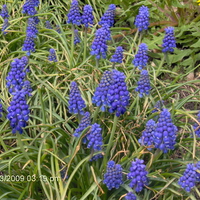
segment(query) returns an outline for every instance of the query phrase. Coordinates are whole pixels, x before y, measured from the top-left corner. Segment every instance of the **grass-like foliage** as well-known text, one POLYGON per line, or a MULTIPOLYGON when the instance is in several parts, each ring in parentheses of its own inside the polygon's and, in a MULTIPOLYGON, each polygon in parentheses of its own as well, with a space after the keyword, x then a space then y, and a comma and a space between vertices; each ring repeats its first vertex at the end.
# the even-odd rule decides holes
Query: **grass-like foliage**
POLYGON ((55 1, 36 1, 32 0, 20 1, 7 1, 1 0, 0 25, 0 144, 0 199, 61 200, 135 200, 179 200, 200 199, 200 152, 200 121, 199 106, 200 94, 198 74, 199 38, 198 5, 192 1, 185 2, 173 1, 134 1, 120 1, 116 0, 102 1, 89 0, 81 1, 76 0, 68 1, 59 0, 55 1))

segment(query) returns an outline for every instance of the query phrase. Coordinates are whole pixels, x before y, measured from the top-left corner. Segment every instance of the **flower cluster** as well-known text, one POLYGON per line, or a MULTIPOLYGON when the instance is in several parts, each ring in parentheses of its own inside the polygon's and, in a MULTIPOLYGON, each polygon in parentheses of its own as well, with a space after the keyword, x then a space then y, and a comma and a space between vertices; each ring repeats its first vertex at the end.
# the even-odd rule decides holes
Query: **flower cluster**
POLYGON ((94 21, 94 17, 92 11, 93 13, 93 8, 89 5, 85 5, 83 9, 83 14, 81 19, 81 23, 86 27, 90 27, 88 26, 93 25, 94 21))
POLYGON ((176 136, 177 128, 173 123, 172 121, 170 112, 166 109, 163 109, 159 116, 158 123, 157 121, 157 126, 155 131, 154 138, 155 147, 160 149, 161 150, 165 153, 167 153, 169 149, 174 149, 174 146, 176 142, 176 136))
POLYGON ((51 48, 49 51, 48 61, 49 60, 50 61, 57 62, 57 58, 56 55, 55 50, 51 48))
MULTIPOLYGON (((200 127, 196 122, 193 126, 193 128, 197 137, 200 137, 200 127)), ((197 115, 197 119, 200 124, 200 111, 197 115)))
POLYGON ((132 62, 136 68, 137 66, 139 70, 141 70, 145 67, 146 67, 148 60, 148 54, 147 56, 148 46, 144 43, 143 43, 139 45, 139 49, 136 55, 135 56, 134 60, 132 62))
POLYGON ((102 130, 99 124, 95 123, 91 126, 91 128, 88 135, 85 137, 87 137, 88 143, 87 147, 90 148, 94 149, 94 151, 100 151, 102 147, 103 143, 102 133, 101 132, 102 130))
POLYGON ((28 19, 28 25, 26 31, 26 36, 31 38, 35 38, 37 36, 38 32, 36 25, 37 25, 35 18, 31 17, 28 19))
POLYGON ((78 30, 76 28, 74 31, 74 44, 77 45, 75 44, 80 43, 80 38, 79 37, 78 30))
POLYGON ((0 104, 0 119, 2 117, 3 107, 1 103, 0 104))
POLYGON ((146 165, 145 167, 144 161, 136 158, 136 160, 131 163, 130 171, 131 172, 127 174, 127 178, 131 180, 130 184, 129 185, 130 187, 135 189, 136 192, 140 192, 144 187, 144 186, 148 184, 148 180, 147 176, 148 172, 145 169, 146 165))
POLYGON ((4 19, 9 18, 8 10, 6 5, 5 3, 2 7, 2 9, 0 13, 0 16, 4 19))
MULTIPOLYGON (((156 126, 156 122, 152 119, 150 119, 146 124, 145 130, 142 133, 142 135, 140 139, 138 140, 141 145, 150 146, 154 144, 154 137, 156 126)), ((151 148, 147 148, 150 150, 151 150, 151 148)))
POLYGON ((85 129, 91 125, 90 113, 89 112, 85 112, 82 118, 78 127, 75 131, 73 135, 76 137, 79 137, 80 135, 84 130, 85 129))
POLYGON ((162 52, 166 53, 167 52, 173 52, 174 50, 175 47, 176 49, 176 42, 174 34, 174 28, 172 27, 167 27, 165 30, 165 38, 164 36, 162 47, 163 47, 162 52))
POLYGON ((138 84, 137 89, 136 87, 135 91, 139 92, 139 96, 142 97, 146 94, 147 95, 149 95, 149 92, 151 88, 150 84, 149 75, 147 70, 142 70, 140 75, 140 79, 137 84, 138 84))
POLYGON ((109 161, 107 164, 107 169, 105 175, 104 173, 104 178, 103 183, 106 184, 107 187, 110 191, 113 187, 114 188, 118 189, 123 182, 122 169, 121 165, 117 164, 116 165, 114 161, 109 161))
POLYGON ((131 192, 130 192, 126 194, 125 199, 126 200, 136 200, 137 199, 135 195, 131 192))
POLYGON ((35 6, 36 8, 39 4, 39 1, 37 0, 38 1, 32 0, 26 0, 25 5, 24 3, 22 13, 32 16, 38 13, 37 12, 35 9, 35 6))
POLYGON ((81 25, 81 15, 79 9, 79 5, 77 0, 72 0, 71 7, 68 14, 67 15, 68 18, 67 23, 72 23, 74 25, 79 25, 77 26, 81 25))
POLYGON ((136 17, 135 21, 135 25, 138 29, 140 31, 147 30, 149 25, 149 11, 148 7, 147 7, 143 5, 143 7, 142 5, 139 9, 139 13, 136 17))
POLYGON ((110 4, 108 8, 108 9, 101 18, 99 24, 99 25, 103 25, 107 24, 110 28, 111 27, 114 25, 114 21, 116 6, 115 4, 110 4))
POLYGON ((48 29, 53 29, 51 24, 50 21, 46 21, 45 23, 45 27, 48 29))
POLYGON ((9 21, 6 17, 6 20, 5 18, 2 26, 2 30, 3 34, 7 34, 6 30, 10 24, 9 25, 9 21))
POLYGON ((26 37, 26 38, 23 45, 22 49, 23 51, 27 51, 26 55, 29 56, 30 56, 31 52, 35 52, 35 45, 34 38, 32 37, 26 37))
POLYGON ((158 100, 155 105, 153 110, 152 113, 158 112, 158 111, 162 110, 163 105, 164 101, 162 100, 158 100))
POLYGON ((95 161, 99 159, 103 158, 103 155, 100 153, 95 155, 89 160, 91 161, 95 161))
POLYGON ((81 96, 80 91, 76 82, 74 81, 73 81, 70 86, 70 91, 69 100, 68 104, 69 102, 69 111, 70 113, 79 114, 84 114, 84 111, 83 110, 86 106, 84 101, 81 96))
POLYGON ((119 45, 116 49, 115 53, 110 60, 111 62, 122 63, 123 57, 123 51, 124 51, 122 47, 120 46, 119 45))
POLYGON ((182 188, 188 192, 190 192, 192 188, 196 185, 196 183, 200 181, 200 175, 199 171, 196 170, 200 170, 200 160, 196 165, 191 163, 187 164, 187 167, 182 177, 181 176, 178 182, 178 183, 182 188))

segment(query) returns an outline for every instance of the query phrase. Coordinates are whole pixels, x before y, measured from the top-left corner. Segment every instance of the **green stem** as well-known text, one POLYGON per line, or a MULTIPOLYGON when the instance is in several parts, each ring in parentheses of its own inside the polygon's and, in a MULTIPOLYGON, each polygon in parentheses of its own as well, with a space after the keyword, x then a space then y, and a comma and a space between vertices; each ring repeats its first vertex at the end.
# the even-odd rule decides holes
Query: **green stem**
POLYGON ((70 69, 74 68, 73 67, 73 61, 74 47, 74 36, 75 32, 74 34, 75 28, 73 24, 72 27, 72 34, 71 47, 71 51, 70 64, 70 69))
POLYGON ((86 27, 85 26, 84 37, 84 49, 83 60, 84 62, 86 58, 87 48, 87 32, 88 28, 86 27))
POLYGON ((18 145, 20 148, 24 156, 27 160, 28 162, 30 159, 27 153, 24 148, 22 140, 22 135, 18 133, 16 134, 17 136, 17 141, 18 145))
POLYGON ((143 34, 143 32, 141 32, 140 31, 138 44, 137 49, 138 47, 141 43, 143 34))
POLYGON ((115 64, 117 63, 113 63, 112 65, 112 69, 115 69, 115 64))
POLYGON ((96 121, 96 119, 100 109, 99 105, 94 113, 93 118, 93 123, 97 122, 96 121))
POLYGON ((164 56, 163 56, 157 71, 156 72, 156 78, 158 76, 161 69, 164 63, 165 59, 165 55, 166 57, 165 53, 164 56))

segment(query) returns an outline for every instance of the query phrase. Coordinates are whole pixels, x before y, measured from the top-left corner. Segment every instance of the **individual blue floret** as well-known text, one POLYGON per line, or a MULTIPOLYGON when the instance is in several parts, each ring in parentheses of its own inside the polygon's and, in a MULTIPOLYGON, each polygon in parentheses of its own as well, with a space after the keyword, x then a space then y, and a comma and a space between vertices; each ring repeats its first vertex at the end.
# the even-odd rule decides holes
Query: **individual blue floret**
POLYGON ((162 110, 164 101, 162 100, 158 100, 156 103, 152 112, 153 113, 157 112, 162 110))
POLYGON ((23 133, 23 129, 27 124, 28 119, 29 121, 29 114, 30 112, 29 107, 26 101, 26 92, 25 92, 22 90, 15 92, 9 107, 8 108, 8 113, 7 118, 9 119, 11 128, 12 128, 12 133, 14 133, 18 132, 21 134, 23 133))
POLYGON ((88 27, 94 24, 94 17, 92 11, 93 13, 93 10, 91 6, 89 5, 85 5, 83 9, 83 11, 81 23, 86 27, 88 27))
POLYGON ((38 13, 37 12, 35 9, 35 5, 36 5, 34 0, 26 0, 26 1, 22 8, 22 10, 23 8, 22 13, 32 16, 38 13))
POLYGON ((108 8, 108 9, 101 18, 99 24, 99 25, 103 25, 107 24, 110 28, 111 27, 114 25, 114 21, 116 6, 115 4, 110 4, 108 8))
POLYGON ((198 183, 200 179, 199 180, 200 175, 199 171, 200 169, 200 165, 199 167, 200 162, 199 161, 196 165, 191 163, 187 164, 187 167, 183 175, 178 181, 178 183, 185 191, 190 192, 192 188, 196 185, 197 181, 198 183))
POLYGON ((138 84, 137 89, 136 87, 135 91, 139 92, 139 97, 141 97, 141 98, 145 95, 149 95, 149 92, 151 88, 150 84, 149 75, 147 70, 142 70, 140 75, 140 79, 137 84, 138 84))
POLYGON ((24 42, 22 49, 23 51, 27 51, 27 56, 30 56, 31 54, 31 52, 35 52, 35 46, 34 37, 29 37, 27 36, 24 42))
POLYGON ((50 21, 46 21, 45 23, 45 27, 48 29, 53 29, 51 24, 50 21))
POLYGON ((111 62, 122 63, 123 57, 123 51, 124 51, 122 47, 120 46, 119 45, 116 49, 115 53, 110 60, 111 62))
POLYGON ((79 9, 78 1, 76 0, 72 0, 71 7, 68 14, 67 15, 68 18, 67 23, 71 23, 75 25, 79 25, 77 26, 81 25, 81 15, 79 9))
POLYGON ((103 158, 103 155, 100 153, 95 155, 90 159, 91 163, 93 161, 95 161, 99 159, 103 158))
POLYGON ((76 82, 74 81, 73 81, 70 86, 70 91, 69 100, 68 104, 69 102, 69 111, 70 113, 79 114, 84 114, 84 113, 83 109, 87 106, 86 105, 84 101, 81 96, 80 91, 76 82))
POLYGON ((173 150, 176 143, 176 133, 178 129, 177 128, 173 123, 172 121, 170 112, 166 109, 164 108, 160 114, 159 117, 157 124, 157 125, 154 136, 154 140, 155 148, 157 148, 163 151, 163 153, 167 153, 169 149, 173 150))
POLYGON ((130 184, 128 185, 132 188, 137 192, 143 191, 142 190, 146 184, 147 186, 148 184, 148 180, 147 175, 148 173, 145 168, 146 168, 145 164, 144 163, 143 165, 144 161, 137 158, 136 159, 136 160, 131 163, 131 166, 129 171, 131 171, 127 174, 127 178, 131 180, 130 184))
POLYGON ((40 21, 40 18, 39 20, 38 16, 34 16, 30 18, 34 19, 34 20, 37 25, 40 21))
POLYGON ((9 26, 10 25, 8 19, 6 19, 8 18, 4 19, 4 24, 3 22, 2 30, 3 34, 7 34, 7 31, 6 30, 9 26))
MULTIPOLYGON (((150 119, 146 124, 145 130, 142 133, 142 135, 140 139, 138 140, 141 145, 146 146, 152 146, 154 143, 154 137, 156 126, 156 122, 152 119, 150 119)), ((151 150, 151 148, 148 148, 148 150, 151 150)))
POLYGON ((107 187, 109 190, 114 189, 112 188, 118 189, 123 182, 122 169, 121 165, 119 164, 115 164, 115 162, 114 161, 110 161, 107 163, 107 167, 105 175, 104 173, 104 178, 103 182, 107 187))
POLYGON ((3 107, 0 100, 0 119, 2 116, 3 111, 3 107))
POLYGON ((31 37, 36 38, 36 37, 38 33, 37 26, 36 28, 37 24, 35 18, 31 17, 28 19, 28 25, 26 31, 26 35, 27 37, 31 37))
MULTIPOLYGON (((193 126, 193 128, 197 137, 200 137, 200 127, 196 122, 193 126)), ((200 110, 199 113, 197 115, 197 119, 200 124, 200 110)))
POLYGON ((8 10, 6 5, 5 3, 2 7, 0 14, 0 16, 4 19, 8 18, 9 17, 8 10))
POLYGON ((138 29, 140 31, 147 30, 149 25, 149 11, 148 7, 147 7, 143 5, 143 7, 142 5, 139 9, 139 13, 136 17, 135 21, 135 25, 138 29))
POLYGON ((88 141, 88 143, 87 148, 91 148, 95 151, 100 151, 102 147, 103 143, 102 132, 101 134, 102 130, 99 124, 95 123, 91 126, 91 128, 87 136, 86 137, 88 141))
POLYGON ((49 51, 48 61, 49 60, 50 61, 57 62, 57 59, 55 50, 51 48, 49 51))
POLYGON ((74 44, 77 45, 75 44, 80 43, 80 38, 78 32, 78 30, 76 28, 74 31, 74 44))
POLYGON ((137 199, 135 195, 131 192, 130 192, 126 194, 125 199, 126 200, 136 200, 137 199))
POLYGON ((148 50, 148 46, 144 43, 143 43, 139 45, 139 49, 136 55, 135 56, 134 60, 132 62, 136 68, 137 66, 139 70, 142 70, 145 66, 146 68, 146 66, 148 62, 148 53, 147 55, 148 50))
POLYGON ((174 34, 174 28, 172 27, 167 27, 165 30, 165 38, 164 36, 162 47, 163 47, 162 52, 166 53, 167 52, 174 52, 174 48, 176 48, 176 42, 174 34))
POLYGON ((89 114, 89 112, 85 112, 82 118, 78 127, 75 131, 73 135, 76 137, 79 137, 80 135, 84 130, 85 129, 90 126, 91 126, 90 112, 89 114))
POLYGON ((37 7, 39 6, 40 2, 39 0, 34 0, 33 3, 34 1, 34 6, 37 7))
POLYGON ((111 113, 115 112, 116 116, 118 117, 126 112, 126 108, 129 104, 130 97, 129 94, 126 84, 125 79, 126 77, 123 72, 113 69, 112 72, 112 79, 113 81, 109 88, 107 96, 108 101, 110 105, 109 108, 109 112, 111 113))

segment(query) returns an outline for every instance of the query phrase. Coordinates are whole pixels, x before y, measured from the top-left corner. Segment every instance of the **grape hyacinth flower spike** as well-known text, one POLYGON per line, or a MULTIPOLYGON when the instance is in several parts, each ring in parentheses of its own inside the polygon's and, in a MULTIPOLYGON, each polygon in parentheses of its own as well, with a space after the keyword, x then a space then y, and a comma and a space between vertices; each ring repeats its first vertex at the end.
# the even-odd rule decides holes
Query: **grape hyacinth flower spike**
POLYGON ((123 51, 124 51, 122 47, 120 46, 119 45, 116 49, 115 53, 114 54, 110 60, 111 62, 116 63, 122 63, 123 57, 123 51))
POLYGON ((80 43, 80 38, 78 32, 78 30, 76 28, 74 31, 74 44, 77 45, 75 44, 80 43))
MULTIPOLYGON (((200 128, 199 124, 195 123, 193 126, 193 128, 197 137, 200 137, 200 128)), ((197 115, 197 119, 200 124, 200 110, 199 113, 197 115)))
POLYGON ((55 50, 51 48, 49 51, 48 61, 49 60, 50 61, 57 62, 57 59, 55 50))
POLYGON ((71 6, 68 14, 67 15, 68 18, 67 23, 72 23, 74 25, 79 25, 77 26, 81 25, 81 15, 79 9, 79 5, 77 0, 72 0, 71 6))
POLYGON ((110 161, 107 163, 107 167, 105 175, 104 173, 104 178, 103 182, 107 187, 109 190, 114 189, 112 188, 118 189, 123 182, 122 169, 121 165, 119 164, 115 164, 115 162, 114 161, 110 161))
POLYGON ((163 151, 163 153, 167 153, 169 149, 173 150, 176 143, 176 133, 178 129, 177 128, 173 123, 172 121, 170 112, 166 109, 164 108, 160 114, 159 117, 157 124, 157 125, 154 136, 154 140, 155 148, 157 148, 163 151))
POLYGON ((139 13, 136 17, 135 22, 135 26, 138 28, 139 32, 144 31, 142 30, 147 30, 149 25, 149 11, 148 7, 147 7, 143 5, 143 7, 142 5, 139 9, 139 13))
POLYGON ((174 48, 176 48, 176 42, 174 34, 174 28, 172 27, 167 27, 165 30, 165 38, 164 36, 162 47, 163 47, 162 52, 166 53, 169 52, 174 52, 174 48))
POLYGON ((9 18, 9 16, 7 6, 5 3, 2 7, 0 14, 0 16, 4 19, 9 18))
POLYGON ((0 102, 0 119, 2 117, 3 107, 1 103, 1 100, 0 102))
POLYGON ((5 19, 4 20, 2 27, 2 31, 4 35, 8 33, 7 32, 6 30, 9 26, 10 25, 8 19, 7 18, 5 19))
POLYGON ((93 13, 93 8, 89 5, 85 5, 83 9, 82 20, 81 18, 81 23, 87 28, 92 25, 94 24, 94 17, 92 11, 93 13))
POLYGON ((28 25, 26 31, 26 35, 27 37, 36 38, 36 37, 38 33, 37 26, 37 22, 36 24, 35 18, 31 17, 28 19, 28 25))
POLYGON ((46 21, 45 23, 45 27, 48 29, 53 29, 51 24, 50 21, 46 21))
POLYGON ((130 192, 126 194, 125 199, 126 200, 137 200, 136 196, 131 192, 130 192))
POLYGON ((74 81, 72 82, 71 83, 70 88, 69 103, 68 101, 69 105, 69 112, 71 113, 78 114, 82 114, 80 115, 84 114, 84 113, 83 109, 87 106, 86 105, 84 101, 81 96, 80 91, 76 82, 74 81))
POLYGON ((37 12, 35 9, 35 8, 37 4, 38 3, 34 3, 38 1, 30 0, 26 0, 26 1, 22 8, 22 10, 23 8, 22 13, 32 16, 38 13, 37 12))
POLYGON ((131 180, 130 184, 129 185, 130 187, 135 189, 136 192, 141 192, 145 185, 148 185, 148 180, 147 176, 148 172, 145 170, 146 166, 145 167, 144 161, 137 158, 136 159, 136 160, 131 163, 130 172, 127 174, 127 178, 131 180))
POLYGON ((137 84, 138 84, 137 89, 136 87, 135 91, 139 92, 139 97, 141 97, 141 98, 145 95, 149 95, 149 92, 151 88, 150 84, 149 75, 147 70, 142 70, 141 74, 140 75, 140 79, 137 84))
POLYGON ((148 62, 148 54, 147 56, 148 46, 144 43, 143 43, 139 45, 139 49, 136 55, 135 56, 134 60, 132 62, 136 68, 137 66, 139 70, 142 70, 145 66, 146 68, 146 66, 148 62))

